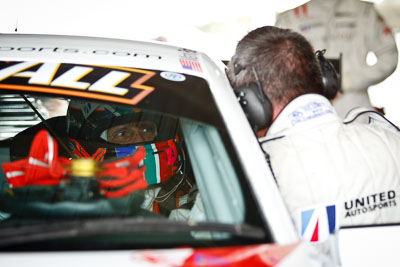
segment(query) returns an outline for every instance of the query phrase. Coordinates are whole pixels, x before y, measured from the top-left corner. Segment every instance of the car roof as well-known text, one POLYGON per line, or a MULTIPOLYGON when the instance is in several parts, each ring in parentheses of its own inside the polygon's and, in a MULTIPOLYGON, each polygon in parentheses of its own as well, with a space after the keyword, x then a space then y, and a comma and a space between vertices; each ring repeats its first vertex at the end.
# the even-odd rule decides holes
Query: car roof
MULTIPOLYGON (((166 70, 204 77, 205 75, 204 68, 213 68, 209 61, 204 60, 205 54, 201 52, 175 46, 162 42, 141 41, 81 36, 51 35, 33 34, 0 34, 0 58, 12 60, 18 59, 23 60, 41 59, 45 61, 60 60, 66 63, 97 64, 104 64, 112 66, 136 67, 152 69, 166 70)), ((217 65, 222 66, 222 61, 217 65)))

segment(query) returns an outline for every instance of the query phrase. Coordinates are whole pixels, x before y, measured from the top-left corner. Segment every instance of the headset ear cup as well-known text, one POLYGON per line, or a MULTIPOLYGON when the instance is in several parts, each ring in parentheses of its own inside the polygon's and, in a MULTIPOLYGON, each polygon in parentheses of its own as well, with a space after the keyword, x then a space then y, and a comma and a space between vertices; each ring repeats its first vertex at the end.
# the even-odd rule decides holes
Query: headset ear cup
POLYGON ((256 83, 248 83, 234 90, 244 111, 251 125, 255 131, 269 127, 272 121, 273 108, 271 103, 267 96, 263 93, 256 83))
POLYGON ((332 63, 324 57, 325 50, 317 50, 316 53, 317 60, 319 64, 322 73, 322 77, 324 88, 324 95, 329 99, 333 99, 337 94, 337 93, 340 89, 339 78, 337 73, 332 63))

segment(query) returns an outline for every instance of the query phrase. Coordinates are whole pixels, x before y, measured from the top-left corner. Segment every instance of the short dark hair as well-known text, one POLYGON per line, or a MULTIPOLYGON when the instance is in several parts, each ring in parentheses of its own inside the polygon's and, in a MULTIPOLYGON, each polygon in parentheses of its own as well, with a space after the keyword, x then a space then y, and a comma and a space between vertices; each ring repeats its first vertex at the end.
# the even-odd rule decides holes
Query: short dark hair
POLYGON ((228 64, 227 73, 229 80, 234 88, 249 82, 255 82, 254 68, 261 83, 264 92, 273 102, 285 105, 293 99, 303 94, 312 93, 323 94, 323 87, 321 71, 311 44, 300 34, 293 31, 272 26, 265 26, 254 30, 250 32, 242 39, 238 43, 235 54, 228 64))

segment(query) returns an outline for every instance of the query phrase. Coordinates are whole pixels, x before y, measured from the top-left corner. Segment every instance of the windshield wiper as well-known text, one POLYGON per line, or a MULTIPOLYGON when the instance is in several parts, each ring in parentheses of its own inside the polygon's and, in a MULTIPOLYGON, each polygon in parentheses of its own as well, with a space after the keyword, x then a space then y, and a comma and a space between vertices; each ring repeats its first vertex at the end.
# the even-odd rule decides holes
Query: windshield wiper
POLYGON ((247 224, 232 224, 205 222, 183 221, 174 221, 166 219, 154 218, 149 219, 141 218, 106 218, 104 219, 88 219, 65 221, 58 221, 29 225, 6 227, 0 229, 0 247, 3 247, 25 243, 40 241, 51 240, 59 238, 71 238, 83 236, 92 236, 102 234, 129 233, 182 233, 194 231, 203 231, 227 233, 233 236, 259 240, 265 238, 266 234, 265 229, 247 224))

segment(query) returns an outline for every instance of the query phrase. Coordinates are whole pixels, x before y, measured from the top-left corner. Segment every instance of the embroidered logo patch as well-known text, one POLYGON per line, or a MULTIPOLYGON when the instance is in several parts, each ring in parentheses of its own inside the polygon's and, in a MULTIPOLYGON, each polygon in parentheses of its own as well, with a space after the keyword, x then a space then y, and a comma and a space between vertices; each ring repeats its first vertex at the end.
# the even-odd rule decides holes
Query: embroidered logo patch
POLYGON ((300 107, 295 110, 288 115, 288 117, 292 125, 296 125, 296 124, 310 120, 324 115, 327 114, 333 113, 331 109, 322 102, 312 102, 300 107))

